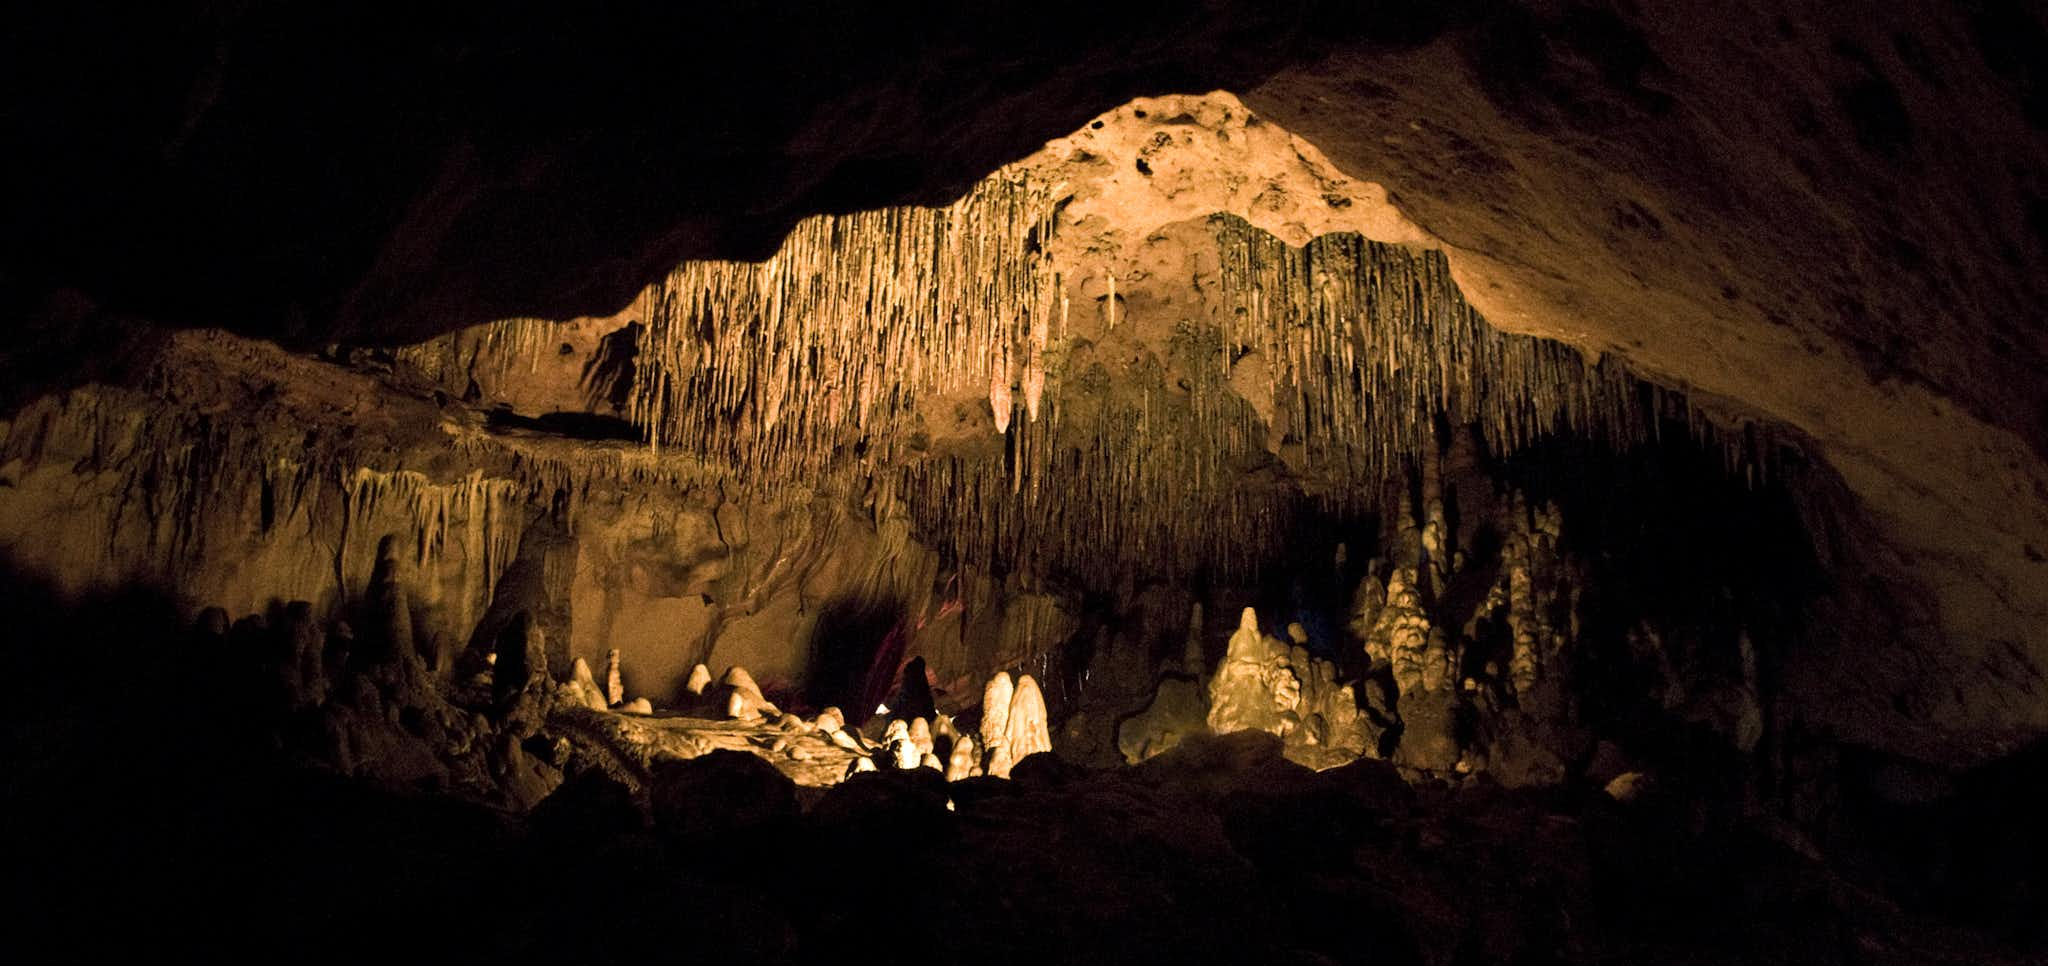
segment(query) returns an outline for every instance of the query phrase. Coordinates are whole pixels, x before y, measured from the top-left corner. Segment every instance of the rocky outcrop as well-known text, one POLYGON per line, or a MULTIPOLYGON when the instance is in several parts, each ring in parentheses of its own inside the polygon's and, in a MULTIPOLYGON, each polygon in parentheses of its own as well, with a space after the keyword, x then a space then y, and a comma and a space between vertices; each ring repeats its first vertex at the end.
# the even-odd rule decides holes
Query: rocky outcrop
POLYGON ((1223 660, 1208 684, 1207 728, 1218 735, 1257 730, 1282 738, 1290 758, 1315 767, 1327 767, 1352 761, 1364 753, 1366 745, 1353 687, 1338 682, 1333 664, 1313 658, 1300 645, 1289 646, 1261 634, 1254 609, 1244 608, 1223 660))

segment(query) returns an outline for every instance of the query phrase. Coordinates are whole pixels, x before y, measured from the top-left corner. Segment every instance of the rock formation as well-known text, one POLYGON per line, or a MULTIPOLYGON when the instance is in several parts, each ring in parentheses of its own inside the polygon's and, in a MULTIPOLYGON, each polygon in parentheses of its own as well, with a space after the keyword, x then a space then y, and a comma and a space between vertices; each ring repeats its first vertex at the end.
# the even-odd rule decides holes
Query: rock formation
MULTIPOLYGON (((1364 753, 1365 743, 1353 687, 1339 683, 1334 665, 1311 657, 1300 645, 1291 647, 1261 634, 1255 609, 1243 609, 1238 628, 1232 635, 1224 658, 1208 685, 1207 729, 1218 734, 1257 730, 1281 737, 1290 757, 1319 768, 1352 761, 1364 753)), ((1143 746, 1126 749, 1126 754, 1145 752, 1143 746)))

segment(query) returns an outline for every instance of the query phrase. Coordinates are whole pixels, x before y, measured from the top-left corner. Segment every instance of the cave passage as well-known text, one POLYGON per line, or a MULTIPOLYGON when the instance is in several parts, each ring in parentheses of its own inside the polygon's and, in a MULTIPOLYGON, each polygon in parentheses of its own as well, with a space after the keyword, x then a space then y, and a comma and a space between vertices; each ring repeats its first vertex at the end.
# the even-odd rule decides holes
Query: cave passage
MULTIPOLYGON (((472 168, 531 189, 579 252, 599 225, 653 214, 544 205, 552 159, 458 138, 372 274, 313 321, 281 277, 227 300, 292 316, 188 329, 52 296, 38 312, 94 319, 97 363, 23 385, 0 419, 0 622, 11 629, 6 710, 8 931, 85 955, 119 948, 511 960, 738 957, 750 961, 2026 963, 2043 951, 2041 731, 2027 729, 2033 645, 1996 636, 2024 599, 1981 614, 1983 693, 1948 675, 1955 586, 1921 579, 1884 469, 1794 402, 1719 394, 1746 351, 1703 328, 1694 370, 1674 371, 1667 318, 1619 335, 1560 311, 1610 312, 1615 290, 1523 276, 1552 251, 1437 218, 1319 148, 1353 141, 1299 108, 1319 143, 1281 126, 1271 92, 1146 95, 1106 110, 1078 91, 1042 90, 1050 140, 933 199, 960 159, 829 155, 886 129, 902 97, 939 111, 940 92, 852 89, 802 118, 801 76, 772 124, 705 108, 702 152, 736 151, 786 120, 787 153, 695 167, 782 184, 773 249, 706 213, 656 252, 614 251, 588 290, 653 279, 609 314, 424 326, 395 266, 412 258, 537 257, 549 238, 505 241, 477 221, 472 168)), ((1511 113, 1544 136, 1465 142, 1426 169, 1468 189, 1471 209, 1556 227, 1551 243, 1651 265, 1614 232, 1645 233, 1697 262, 1691 227, 1626 200, 1589 240, 1572 204, 1505 215, 1517 179, 1632 112, 1665 117, 1668 73, 1628 11, 1509 16, 1459 9, 1366 31, 1394 81, 1480 56, 1472 123, 1511 113)), ((1896 161, 1918 149, 1907 100, 1869 76, 1842 89, 1864 146, 1896 161)), ((1219 48, 1359 27, 1312 5, 1252 21, 1219 48)), ((1027 62, 979 63, 994 105, 1021 110, 1027 62)), ((255 108, 196 87, 189 139, 255 108)), ((1403 172, 1437 135, 1421 118, 1376 140, 1403 172)), ((1628 285, 1691 306, 1691 283, 1645 269, 1628 285)), ((1284 66, 1237 54, 1215 70, 1258 86, 1284 66)), ((1720 312, 1771 312, 1716 280, 1720 312)), ((1082 87, 1122 90, 1132 79, 1098 65, 1082 87)), ((1344 96, 1397 104, 1394 91, 1363 80, 1344 96)), ((472 298, 511 311, 529 289, 472 298)))

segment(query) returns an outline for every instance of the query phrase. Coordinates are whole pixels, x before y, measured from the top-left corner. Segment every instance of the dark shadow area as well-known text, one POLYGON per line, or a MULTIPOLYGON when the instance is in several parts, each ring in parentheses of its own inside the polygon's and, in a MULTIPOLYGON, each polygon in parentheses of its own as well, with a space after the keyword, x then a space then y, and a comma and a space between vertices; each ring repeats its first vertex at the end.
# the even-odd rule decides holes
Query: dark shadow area
POLYGON ((908 611, 902 602, 843 596, 827 601, 817 614, 805 652, 809 655, 809 673, 802 687, 803 698, 814 707, 839 706, 859 721, 874 710, 874 702, 860 706, 879 687, 884 695, 894 685, 897 662, 902 659, 901 641, 896 642, 894 656, 887 653, 893 634, 900 637, 908 621, 908 611), (886 663, 887 680, 877 679, 886 663))
POLYGON ((626 411, 638 363, 639 343, 646 330, 645 323, 634 320, 602 337, 596 350, 584 367, 580 377, 580 383, 592 408, 607 406, 617 415, 626 411))
POLYGON ((589 441, 643 441, 646 434, 633 424, 619 417, 593 413, 558 411, 535 417, 524 416, 506 408, 496 408, 487 414, 487 426, 494 431, 519 430, 589 441))

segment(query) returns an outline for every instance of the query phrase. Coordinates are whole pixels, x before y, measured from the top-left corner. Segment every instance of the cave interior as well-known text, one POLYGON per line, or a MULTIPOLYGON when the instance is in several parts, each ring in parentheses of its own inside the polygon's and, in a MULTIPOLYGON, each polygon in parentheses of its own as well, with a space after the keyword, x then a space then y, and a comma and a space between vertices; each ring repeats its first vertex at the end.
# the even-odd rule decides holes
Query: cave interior
POLYGON ((2025 963, 2048 954, 2048 274, 2048 12, 2024 0, 1746 5, 1647 0, 1298 3, 624 6, 569 12, 252 4, 71 5, 10 13, 2 126, 17 149, 0 239, 0 621, 7 629, 7 932, 30 961, 112 954, 584 961, 719 956, 771 962, 2025 963))

